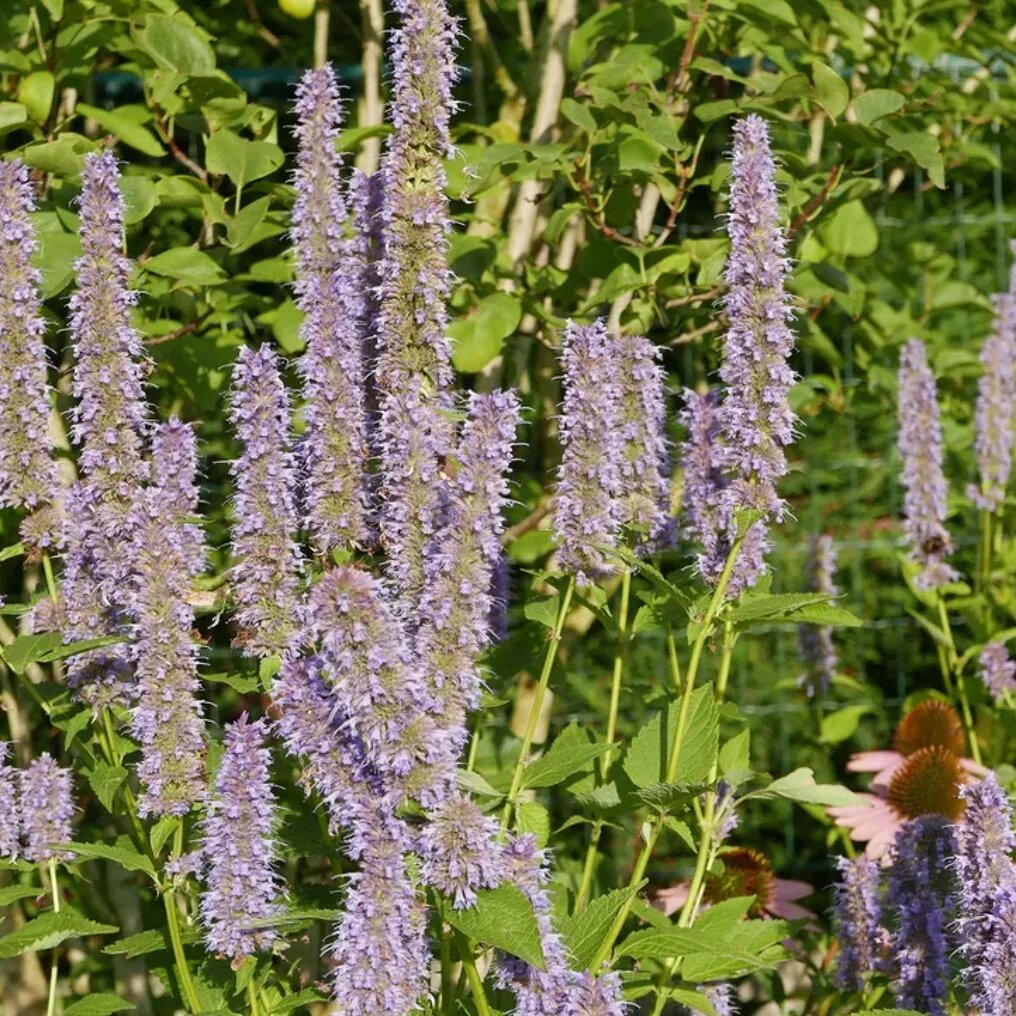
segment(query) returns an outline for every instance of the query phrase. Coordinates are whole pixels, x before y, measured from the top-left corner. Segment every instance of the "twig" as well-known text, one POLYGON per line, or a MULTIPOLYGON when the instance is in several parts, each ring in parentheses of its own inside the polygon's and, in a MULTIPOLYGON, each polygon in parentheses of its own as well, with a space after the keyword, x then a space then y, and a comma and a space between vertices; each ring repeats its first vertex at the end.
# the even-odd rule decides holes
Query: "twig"
POLYGON ((835 163, 831 169, 822 187, 809 201, 791 224, 787 235, 793 237, 798 231, 818 210, 824 204, 831 192, 838 183, 843 171, 843 163, 835 163))
POLYGON ((683 334, 670 341, 670 345, 675 346, 690 343, 706 335, 721 329, 725 323, 725 319, 716 319, 695 330, 683 334))
POLYGON ((175 330, 164 335, 152 338, 146 340, 146 345, 151 346, 159 345, 174 340, 197 330, 204 322, 207 318, 206 314, 175 330))
POLYGON ((187 168, 204 183, 207 183, 209 174, 206 169, 188 157, 179 146, 173 137, 159 107, 152 101, 150 107, 153 114, 153 122, 163 142, 167 147, 173 158, 187 168))
POLYGON ((671 309, 695 303, 714 299, 722 295, 725 292, 726 286, 715 286, 710 289, 696 293, 692 293, 684 297, 674 299, 666 302, 665 309, 671 309))
POLYGON ((550 502, 544 502, 536 507, 527 517, 505 531, 501 539, 502 546, 506 546, 522 535, 538 527, 539 523, 550 513, 550 502))
POLYGON ((607 223, 602 211, 596 207, 596 203, 592 193, 591 183, 580 167, 576 167, 576 173, 573 179, 574 184, 582 196, 592 223, 602 235, 608 239, 630 246, 638 246, 637 241, 619 231, 607 223))

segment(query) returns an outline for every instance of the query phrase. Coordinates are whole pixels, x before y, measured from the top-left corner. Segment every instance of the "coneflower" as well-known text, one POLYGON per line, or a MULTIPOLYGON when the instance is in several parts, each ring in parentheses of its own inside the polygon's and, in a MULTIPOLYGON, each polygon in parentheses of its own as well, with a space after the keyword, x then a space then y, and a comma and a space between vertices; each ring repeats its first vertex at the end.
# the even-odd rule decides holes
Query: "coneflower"
POLYGON ((898 375, 898 443, 903 465, 905 533, 910 547, 910 558, 923 568, 916 581, 921 589, 935 588, 954 580, 959 576, 945 561, 952 550, 952 540, 944 525, 947 503, 947 485, 942 466, 941 432, 934 377, 928 364, 924 342, 912 338, 903 347, 898 375))
POLYGON ((863 855, 853 859, 840 857, 837 862, 839 879, 834 888, 836 932, 840 947, 836 971, 837 984, 849 990, 862 991, 869 976, 883 969, 882 953, 888 945, 887 933, 881 923, 882 912, 880 894, 880 865, 868 857, 863 855))
POLYGON ((1016 1010, 1016 864, 1011 857, 1016 846, 1011 803, 1000 787, 994 774, 990 772, 984 779, 960 790, 966 804, 965 821, 955 827, 956 851, 954 862, 957 941, 960 955, 964 961, 961 977, 968 991, 971 1010, 985 1016, 1011 1016, 1016 1010))
POLYGON ((59 513, 59 482, 48 425, 52 394, 47 378, 47 353, 43 338, 46 328, 39 297, 40 274, 30 263, 37 246, 30 216, 36 205, 27 168, 18 160, 0 163, 0 276, 4 280, 0 295, 0 505, 18 508, 29 514, 22 524, 22 536, 34 549, 47 550, 60 544, 59 513))
POLYGON ((588 583, 611 573, 616 568, 600 548, 616 546, 620 528, 617 503, 623 492, 621 469, 623 446, 620 428, 621 396, 616 348, 603 320, 584 326, 569 323, 565 331, 563 347, 563 396, 559 429, 563 451, 554 503, 554 530, 558 540, 561 569, 575 574, 580 582, 588 583))
POLYGON ((254 923, 270 919, 280 914, 280 879, 274 868, 276 845, 274 835, 275 805, 270 773, 270 752, 266 746, 267 720, 250 722, 245 713, 225 730, 225 747, 204 823, 203 853, 207 866, 207 887, 201 898, 201 913, 210 950, 235 960, 271 947, 278 933, 271 927, 253 927, 254 923))
MULTIPOLYGON (((766 513, 752 528, 763 533, 770 521, 782 521, 786 509, 775 485, 788 472, 785 449, 793 441, 796 419, 789 405, 789 392, 797 377, 788 364, 794 345, 791 301, 784 288, 789 269, 786 234, 780 226, 774 162, 766 120, 753 114, 734 125, 731 193, 727 229, 731 244, 725 272, 728 289, 723 301, 729 323, 723 343, 723 360, 719 373, 726 386, 718 417, 731 482, 725 494, 732 514, 739 509, 757 509, 766 513)), ((764 570, 763 539, 751 554, 743 552, 731 593, 753 584, 764 570)))
POLYGON ((205 556, 200 530, 188 521, 188 509, 196 509, 194 434, 175 420, 159 433, 153 455, 156 484, 138 495, 130 519, 136 575, 131 607, 133 619, 133 655, 138 685, 137 703, 132 716, 132 729, 141 746, 139 813, 144 816, 183 815, 203 799, 205 790, 204 755, 204 727, 201 712, 196 646, 193 639, 194 611, 188 601, 192 578, 199 572, 205 556))
POLYGON ((20 830, 21 822, 19 818, 16 787, 18 776, 17 770, 7 762, 10 752, 10 744, 0 741, 0 858, 8 860, 16 860, 19 853, 20 830))
POLYGON ((306 72, 298 87, 296 104, 298 148, 292 233, 296 260, 295 289, 304 320, 301 331, 307 347, 299 365, 304 384, 306 435, 303 447, 306 476, 308 524, 315 549, 324 554, 365 544, 369 538, 367 440, 363 384, 364 375, 362 326, 364 294, 355 243, 343 236, 347 215, 341 187, 341 158, 335 145, 342 121, 337 82, 330 66, 306 72))
POLYGON ((69 769, 60 767, 49 753, 43 753, 29 763, 26 769, 18 771, 18 807, 23 843, 23 855, 26 860, 38 863, 45 863, 51 860, 72 860, 75 854, 58 848, 74 839, 72 826, 75 810, 72 796, 73 772, 69 769))
POLYGON ((298 523, 294 497, 295 473, 290 434, 289 397, 280 374, 279 358, 267 345, 256 350, 248 347, 241 349, 234 367, 229 417, 241 446, 241 455, 230 467, 236 486, 234 504, 232 585, 242 648, 250 655, 265 656, 283 652, 296 632, 301 563, 296 538, 298 523))

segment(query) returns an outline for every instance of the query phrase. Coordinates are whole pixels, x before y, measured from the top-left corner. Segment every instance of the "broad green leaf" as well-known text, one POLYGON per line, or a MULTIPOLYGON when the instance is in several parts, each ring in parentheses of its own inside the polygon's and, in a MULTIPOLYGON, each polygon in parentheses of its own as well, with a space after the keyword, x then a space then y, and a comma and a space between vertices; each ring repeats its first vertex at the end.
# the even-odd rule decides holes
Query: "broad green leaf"
POLYGON ((526 618, 537 621, 551 629, 555 627, 560 607, 560 600, 558 596, 546 597, 526 603, 523 613, 526 618))
POLYGON ((180 820, 177 816, 163 816, 152 828, 150 834, 150 842, 153 853, 158 856, 168 840, 175 832, 180 820))
POLYGON ((802 767, 774 781, 760 791, 755 791, 749 796, 762 798, 779 797, 802 803, 818 804, 824 806, 848 806, 862 804, 863 800, 845 787, 835 784, 819 784, 815 782, 813 770, 808 767, 802 767))
POLYGON ((209 140, 206 152, 206 164, 209 171, 218 175, 226 175, 240 188, 252 181, 268 175, 280 167, 285 159, 280 147, 269 142, 248 140, 229 130, 219 130, 209 140))
POLYGON ((115 995, 106 993, 91 993, 87 996, 72 1002, 63 1009, 64 1016, 111 1016, 111 1014, 136 1009, 134 1005, 115 995))
POLYGON ((444 919, 471 938, 485 945, 493 946, 520 958, 541 970, 545 969, 540 933, 532 905, 524 894, 513 885, 505 884, 496 889, 480 891, 476 906, 466 909, 445 908, 444 919))
POLYGON ((818 231, 820 239, 827 249, 835 253, 851 257, 868 257, 878 249, 879 239, 877 226, 862 202, 857 200, 842 204, 820 227, 818 231))
POLYGON ((48 912, 38 916, 21 927, 0 939, 0 958, 11 958, 27 952, 35 952, 53 948, 69 938, 92 935, 101 935, 114 933, 119 930, 116 926, 100 923, 86 918, 72 909, 64 909, 58 913, 48 912))
POLYGON ((29 664, 40 660, 49 652, 61 645, 62 638, 60 632, 43 632, 41 633, 18 636, 9 646, 3 647, 2 652, 3 657, 8 666, 17 674, 21 674, 29 664))
POLYGON ((643 884, 618 889, 594 899, 581 912, 567 917, 561 921, 559 931, 577 969, 588 967, 606 938, 615 919, 627 902, 641 890, 643 884))
POLYGON ((28 111, 24 105, 20 103, 7 101, 0 101, 0 134, 24 124, 28 118, 28 111))
POLYGON ((133 175, 121 177, 120 188, 126 206, 125 217, 125 223, 129 225, 142 221, 150 213, 157 203, 157 193, 155 184, 151 179, 142 176, 133 175))
POLYGON ((297 1010, 303 1010, 316 1002, 323 1002, 327 999, 322 993, 312 988, 308 988, 294 994, 289 995, 274 1003, 269 1012, 269 1016, 287 1016, 297 1010))
POLYGON ((101 760, 91 769, 86 771, 86 775, 93 790, 107 811, 112 812, 114 798, 120 787, 127 778, 128 772, 124 767, 111 765, 101 760))
POLYGON ((83 170, 85 154, 96 149, 95 143, 80 135, 65 131, 54 141, 30 146, 19 154, 25 164, 43 172, 66 178, 77 178, 83 170))
POLYGON ((853 735, 857 728, 861 717, 866 713, 871 711, 871 706, 865 704, 848 706, 823 716, 821 720, 821 739, 823 743, 830 744, 840 743, 853 735))
POLYGON ((742 773, 750 768, 750 730, 745 728, 725 743, 719 751, 719 767, 721 775, 725 776, 730 773, 742 773))
POLYGON ((550 835, 550 815, 546 807, 536 801, 521 801, 516 806, 515 811, 516 829, 519 834, 530 834, 534 836, 538 845, 541 849, 547 845, 550 835))
POLYGON ((846 618, 851 618, 854 625, 861 622, 847 611, 836 608, 839 612, 816 612, 814 608, 828 605, 829 596, 821 593, 790 593, 784 594, 748 593, 725 615, 740 631, 759 623, 772 624, 801 623, 807 620, 813 623, 835 623, 838 618, 841 624, 847 625, 846 618), (821 622, 812 619, 822 617, 821 622))
POLYGON ((56 82, 54 76, 48 71, 35 71, 21 78, 16 95, 17 101, 23 105, 31 119, 40 125, 45 123, 48 119, 52 108, 56 82))
POLYGON ((204 252, 191 247, 180 247, 167 250, 143 262, 142 266, 146 271, 178 280, 191 285, 213 285, 222 281, 224 277, 223 270, 214 259, 204 252))
POLYGON ((63 17, 64 5, 64 0, 42 0, 43 5, 46 9, 50 16, 54 21, 58 21, 63 17))
POLYGON ((151 862, 148 857, 136 851, 126 837, 121 837, 116 845, 112 845, 101 843, 88 843, 72 842, 68 845, 80 859, 106 859, 118 864, 125 869, 131 871, 141 871, 154 877, 155 873, 151 862))
POLYGON ((21 899, 25 899, 40 896, 44 891, 37 886, 11 885, 0 888, 0 906, 5 907, 21 899))
POLYGON ((201 32, 180 13, 174 15, 148 14, 142 29, 136 35, 136 41, 159 67, 185 75, 210 73, 215 70, 215 57, 211 47, 201 32))
POLYGON ((676 783, 658 783, 639 790, 637 795, 639 799, 649 806, 661 812, 668 812, 675 808, 685 805, 699 795, 707 788, 707 784, 700 782, 694 783, 678 782, 676 783))
POLYGON ((560 108, 563 116, 577 126, 589 133, 594 133, 597 128, 596 121, 588 107, 571 98, 563 98, 560 108))
POLYGON ((871 89, 854 97, 852 101, 853 110, 859 121, 864 124, 871 124, 883 117, 891 114, 901 109, 905 103, 905 97, 899 92, 888 89, 871 89))
POLYGON ((850 99, 850 91, 847 82, 836 72, 820 61, 816 59, 812 64, 812 72, 816 95, 819 103, 830 117, 834 119, 840 116, 845 110, 850 99))
POLYGON ((170 948, 170 942, 165 932, 160 929, 149 929, 116 941, 104 947, 103 952, 108 954, 123 955, 128 959, 170 948))
POLYGON ((522 311, 521 303, 514 296, 499 292, 485 297, 463 318, 449 325, 448 333, 452 340, 452 360, 455 368, 463 372, 475 372, 483 369, 501 352, 505 339, 513 334, 519 323, 522 311))
POLYGON ((147 128, 115 110, 107 110, 79 102, 75 108, 78 113, 95 121, 108 132, 119 137, 124 143, 148 156, 158 158, 165 154, 165 149, 156 136, 147 128))
POLYGON ((612 749, 612 745, 603 742, 593 743, 573 737, 567 737, 567 730, 559 735, 546 753, 528 764, 523 771, 521 787, 526 788, 535 788, 555 786, 571 776, 588 768, 594 760, 612 749))
POLYGON ((933 184, 939 188, 944 188, 945 182, 943 157, 941 153, 939 138, 926 131, 920 132, 895 132, 887 134, 886 143, 895 150, 910 155, 917 164, 926 170, 933 184))
POLYGON ((37 230, 36 237, 38 245, 31 262, 42 273, 42 298, 47 299, 60 293, 74 277, 74 265, 81 252, 80 240, 77 234, 55 230, 37 230))

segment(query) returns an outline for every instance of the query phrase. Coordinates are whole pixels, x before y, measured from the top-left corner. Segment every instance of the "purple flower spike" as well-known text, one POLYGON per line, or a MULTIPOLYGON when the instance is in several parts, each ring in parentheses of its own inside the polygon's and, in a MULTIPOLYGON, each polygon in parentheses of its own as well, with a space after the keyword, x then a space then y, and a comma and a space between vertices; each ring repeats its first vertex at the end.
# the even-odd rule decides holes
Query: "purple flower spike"
POLYGON ((712 1005, 716 1016, 734 1016, 738 1011, 733 985, 728 982, 721 982, 712 984, 700 985, 699 989, 706 997, 712 1005))
POLYGON ((420 604, 421 626, 415 643, 434 696, 453 727, 452 718, 476 706, 482 690, 477 670, 477 658, 490 643, 491 585, 501 554, 500 537, 508 491, 507 477, 519 419, 519 402, 514 392, 494 392, 473 396, 457 453, 457 466, 449 491, 446 521, 429 549, 426 564, 426 582, 420 604))
POLYGON ((379 396, 375 382, 378 356, 377 325, 380 315, 381 270, 384 252, 383 217, 383 174, 379 171, 369 175, 359 170, 354 170, 350 183, 348 199, 353 219, 354 246, 358 276, 358 287, 361 294, 361 355, 364 371, 364 396, 368 419, 372 422, 367 434, 374 447, 375 437, 373 430, 379 406, 379 396))
POLYGON ((306 72, 298 88, 296 105, 299 148, 294 183, 297 195, 293 210, 293 237, 297 266, 295 288, 304 319, 301 331, 307 345, 299 366, 304 382, 306 437, 304 445, 309 529, 317 551, 324 554, 365 544, 368 539, 368 454, 363 385, 363 290, 355 242, 342 237, 347 216, 340 183, 341 158, 335 144, 342 121, 337 82, 330 66, 306 72))
MULTIPOLYGON (((838 668, 838 659, 830 626, 803 624, 798 627, 798 640, 799 654, 806 669, 797 682, 806 690, 809 699, 826 693, 838 668)), ((808 587, 810 591, 832 596, 840 592, 835 583, 836 561, 836 552, 832 537, 827 534, 813 535, 809 538, 808 587)))
POLYGON ((246 347, 240 351, 233 372, 233 387, 229 416, 243 451, 230 468, 236 483, 233 536, 233 586, 241 644, 249 655, 266 656, 282 652, 295 634, 301 570, 300 552, 295 541, 298 525, 294 499, 295 470, 290 438, 289 398, 280 374, 280 359, 267 345, 257 350, 246 347))
POLYGON ((892 939, 893 995, 900 1008, 916 1010, 936 1016, 944 1016, 949 984, 949 957, 955 947, 947 907, 951 891, 949 875, 950 858, 956 853, 953 830, 940 816, 925 816, 907 822, 896 835, 887 883, 886 906, 896 916, 896 929, 892 939))
POLYGON ((200 576, 206 567, 206 551, 202 526, 195 520, 198 514, 199 494, 197 482, 198 470, 198 458, 196 438, 192 428, 174 417, 156 429, 152 443, 152 461, 153 481, 160 488, 164 505, 172 512, 186 573, 192 578, 200 576))
POLYGON ((26 860, 44 864, 52 860, 71 860, 75 855, 71 852, 58 850, 58 846, 74 840, 72 825, 75 811, 72 795, 72 770, 59 767, 50 754, 44 753, 18 773, 18 807, 24 846, 23 855, 26 860))
POLYGON ((952 541, 944 525, 947 502, 947 485, 942 466, 941 432, 934 377, 928 364, 924 342, 911 338, 902 351, 898 376, 898 444, 903 464, 905 531, 910 547, 910 558, 924 568, 915 581, 919 588, 928 590, 958 579, 958 574, 944 560, 952 552, 952 541))
POLYGON ((881 923, 881 904, 879 892, 880 870, 878 863, 863 855, 853 859, 840 857, 837 862, 840 878, 835 888, 835 923, 841 950, 838 959, 836 974, 837 983, 846 990, 862 991, 869 976, 881 970, 883 965, 881 954, 888 944, 888 936, 881 923))
POLYGON ((995 318, 993 331, 983 344, 980 356, 982 371, 979 381, 975 418, 975 444, 981 485, 968 487, 968 496, 977 507, 988 512, 997 511, 1004 502, 1012 464, 1013 442, 1012 420, 1016 409, 1016 272, 1014 270, 1008 293, 994 295, 995 318))
POLYGON ((1016 989, 1016 867, 1011 856, 1016 846, 1011 803, 1000 787, 994 774, 990 772, 982 781, 965 786, 960 792, 966 801, 965 821, 955 826, 957 844, 954 862, 959 953, 963 960, 961 977, 968 991, 971 1011, 987 1016, 1012 1016, 1016 989))
POLYGON ((622 526, 632 527, 633 542, 640 553, 656 551, 672 545, 676 529, 670 511, 670 458, 666 427, 665 373, 659 363, 660 351, 647 337, 625 334, 617 341, 621 379, 621 400, 620 421, 622 445, 621 474, 624 495, 618 506, 622 526))
POLYGON ((563 343, 564 390, 559 428, 563 449, 554 508, 554 529, 560 545, 559 557, 562 569, 574 572, 581 583, 588 583, 611 573, 615 567, 598 547, 615 547, 620 530, 616 503, 623 493, 621 470, 623 451, 620 426, 621 412, 617 357, 613 342, 602 319, 587 326, 568 323, 563 343))
POLYGON ((10 753, 10 745, 6 742, 0 742, 0 859, 16 860, 19 853, 20 823, 16 793, 17 770, 6 763, 10 753))
POLYGON ((280 880, 272 866, 277 852, 274 835, 275 805, 270 775, 270 753, 266 745, 268 730, 266 719, 250 723, 245 713, 225 731, 225 751, 218 771, 204 826, 203 852, 207 865, 207 888, 201 898, 201 913, 210 950, 235 960, 271 947, 278 935, 273 928, 251 928, 253 922, 272 918, 283 912, 279 902, 280 880))
POLYGON ((410 835, 404 823, 382 807, 358 818, 364 840, 359 871, 350 876, 344 912, 330 950, 334 965, 331 977, 333 997, 340 1002, 344 1016, 406 1016, 417 1011, 428 989, 430 959, 427 947, 425 911, 405 867, 410 835))
POLYGON ((438 890, 448 897, 455 908, 467 908, 476 904, 478 890, 496 888, 507 877, 507 865, 502 846, 497 842, 498 822, 484 816, 477 805, 461 794, 455 794, 432 811, 421 835, 418 848, 422 859, 421 876, 424 883, 438 890))
POLYGON ((1011 659, 1004 643, 998 642, 990 642, 984 648, 979 656, 980 676, 982 682, 997 706, 1016 692, 1016 663, 1011 659))
POLYGON ((0 506, 20 508, 31 515, 22 525, 22 537, 34 547, 45 551, 60 544, 59 509, 55 499, 60 486, 48 424, 52 394, 47 378, 47 353, 43 338, 47 325, 41 314, 39 294, 40 274, 30 263, 37 246, 30 219, 35 203, 27 168, 18 160, 0 163, 0 277, 4 279, 0 297, 0 506))
POLYGON ((137 769, 142 791, 137 805, 142 816, 183 815, 205 795, 204 740, 196 650, 193 639, 194 610, 187 601, 196 560, 204 560, 204 549, 199 530, 186 520, 187 505, 180 500, 191 498, 194 484, 193 433, 172 423, 163 430, 155 459, 157 484, 139 495, 130 522, 135 541, 132 551, 137 570, 133 612, 135 620, 133 637, 139 697, 132 718, 132 729, 142 748, 142 759, 137 769), (168 475, 165 468, 174 457, 181 467, 180 473, 168 475), (169 457, 167 446, 183 454, 169 457))

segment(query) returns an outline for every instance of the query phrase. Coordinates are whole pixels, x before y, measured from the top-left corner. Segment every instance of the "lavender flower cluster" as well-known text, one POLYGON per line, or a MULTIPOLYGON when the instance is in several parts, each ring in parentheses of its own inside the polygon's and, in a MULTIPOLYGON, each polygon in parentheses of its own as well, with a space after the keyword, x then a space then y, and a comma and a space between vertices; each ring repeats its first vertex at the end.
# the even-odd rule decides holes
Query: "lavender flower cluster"
POLYGON ((952 984, 961 987, 971 1011, 987 1016, 1011 1016, 1016 982, 1016 843, 1011 803, 991 772, 985 778, 960 790, 967 808, 961 821, 951 824, 939 816, 930 815, 908 821, 899 829, 884 869, 867 857, 839 861, 840 879, 835 891, 835 926, 840 943, 837 982, 848 990, 863 991, 875 975, 887 975, 898 1007, 944 1016, 952 984))
POLYGON ((0 858, 13 861, 20 857, 38 864, 73 859, 74 853, 60 847, 73 840, 73 824, 75 813, 72 770, 59 766, 50 754, 44 753, 31 761, 25 769, 17 769, 8 763, 10 744, 0 741, 0 858))

